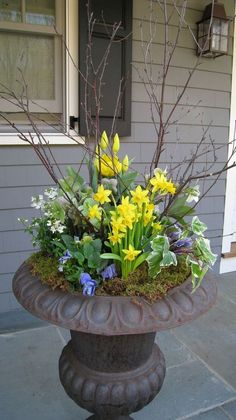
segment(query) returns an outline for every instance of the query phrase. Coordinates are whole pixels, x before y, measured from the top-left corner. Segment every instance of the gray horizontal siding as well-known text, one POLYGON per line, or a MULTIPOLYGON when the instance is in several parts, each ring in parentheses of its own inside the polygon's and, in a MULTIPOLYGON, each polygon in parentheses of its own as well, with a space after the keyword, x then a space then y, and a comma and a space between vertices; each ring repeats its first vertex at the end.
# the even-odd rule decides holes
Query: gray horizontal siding
POLYGON ((11 291, 12 275, 13 274, 5 274, 7 275, 1 274, 0 277, 0 293, 9 293, 11 291))
MULTIPOLYGON (((189 84, 189 88, 197 88, 201 85, 201 89, 214 90, 218 91, 229 92, 231 88, 231 81, 230 70, 227 65, 224 65, 222 73, 218 72, 218 60, 217 63, 217 67, 215 63, 215 71, 209 69, 208 65, 204 62, 206 69, 203 68, 203 63, 195 72, 189 84)), ((177 62, 173 63, 173 66, 170 70, 167 79, 167 86, 184 86, 189 73, 188 60, 189 55, 193 61, 189 66, 194 66, 195 62, 194 54, 193 50, 189 53, 184 50, 184 55, 182 49, 178 53, 178 59, 176 58, 177 62)), ((142 56, 141 54, 134 58, 133 73, 133 80, 136 82, 140 81, 137 71, 142 72, 144 66, 142 60, 142 56)), ((161 61, 153 65, 155 72, 161 71, 161 66, 163 54, 163 51, 158 47, 154 54, 158 54, 161 61)), ((228 56, 228 58, 232 66, 232 58, 228 56)), ((141 47, 139 43, 136 47, 137 48, 141 47)))
MULTIPOLYGON (((189 105, 195 105, 199 103, 201 107, 220 108, 228 108, 230 97, 230 93, 226 91, 226 92, 219 91, 206 89, 189 88, 180 100, 180 104, 189 105)), ((133 82, 133 98, 134 102, 147 102, 147 94, 144 85, 140 82, 133 82)), ((175 103, 181 90, 180 84, 178 87, 174 86, 167 86, 165 94, 165 102, 171 104, 175 103)))
MULTIPOLYGON (((32 218, 38 213, 30 207, 31 196, 40 193, 48 185, 54 184, 31 149, 26 146, 0 146, 0 312, 19 308, 11 292, 11 282, 13 274, 22 261, 29 256, 32 251, 30 239, 24 232, 21 224, 17 221, 18 217, 32 218)), ((162 167, 169 166, 175 162, 182 162, 184 156, 188 156, 201 137, 204 129, 211 125, 206 142, 212 138, 217 146, 225 145, 218 153, 218 160, 214 169, 218 170, 226 159, 228 138, 232 61, 232 37, 231 40, 231 55, 213 60, 203 58, 191 81, 178 107, 174 120, 178 120, 178 124, 174 124, 170 127, 166 136, 166 148, 161 160, 162 167), (191 112, 185 115, 190 106, 191 112)), ((153 155, 156 138, 155 131, 150 118, 150 105, 144 88, 136 70, 143 71, 143 56, 140 39, 140 26, 142 21, 143 37, 147 40, 149 24, 149 0, 133 0, 134 13, 133 20, 133 44, 132 127, 131 136, 122 139, 121 153, 134 157, 136 162, 131 165, 142 173, 147 172, 153 155)), ((181 36, 166 83, 165 100, 166 108, 170 110, 185 83, 189 70, 196 60, 194 41, 186 27, 181 36)), ((207 236, 211 238, 214 251, 220 255, 223 225, 225 192, 225 173, 195 210, 201 219, 208 227, 207 236)), ((64 174, 67 165, 73 165, 77 167, 83 156, 83 150, 78 146, 63 146, 52 146, 53 153, 64 174)), ((196 31, 196 22, 201 18, 203 9, 210 0, 191 0, 185 16, 193 31, 196 31)), ((157 35, 153 45, 153 69, 156 73, 161 70, 163 58, 163 25, 159 24, 157 35)), ((234 0, 225 0, 226 13, 231 17, 234 13, 234 0)), ((177 17, 174 13, 171 19, 170 36, 175 35, 177 28, 177 17)), ((197 162, 196 171, 201 170, 206 162, 202 156, 197 162)), ((211 180, 200 183, 202 193, 209 187, 211 180)), ((209 153, 208 162, 213 159, 209 153)), ((218 271, 218 261, 214 269, 218 271)), ((84 166, 81 172, 86 175, 84 166)), ((234 30, 231 26, 231 37, 234 30)), ((160 23, 161 17, 159 13, 158 18, 160 23)))
POLYGON ((9 312, 7 311, 22 309, 22 308, 15 298, 12 292, 7 292, 9 293, 0 293, 0 313, 9 312))

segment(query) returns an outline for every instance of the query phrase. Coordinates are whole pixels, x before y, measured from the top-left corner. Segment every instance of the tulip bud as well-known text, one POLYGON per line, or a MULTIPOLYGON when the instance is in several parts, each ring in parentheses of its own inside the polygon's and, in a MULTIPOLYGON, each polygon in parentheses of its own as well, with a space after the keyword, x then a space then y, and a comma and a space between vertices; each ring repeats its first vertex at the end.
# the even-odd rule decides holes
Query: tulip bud
POLYGON ((116 133, 113 140, 113 152, 116 153, 119 151, 120 147, 120 142, 118 134, 116 133))
POLYGON ((129 167, 129 160, 128 155, 126 155, 123 160, 122 163, 122 170, 124 174, 128 169, 129 167))
POLYGON ((105 151, 107 149, 109 142, 106 132, 107 131, 103 131, 100 142, 100 147, 103 148, 101 149, 105 151))

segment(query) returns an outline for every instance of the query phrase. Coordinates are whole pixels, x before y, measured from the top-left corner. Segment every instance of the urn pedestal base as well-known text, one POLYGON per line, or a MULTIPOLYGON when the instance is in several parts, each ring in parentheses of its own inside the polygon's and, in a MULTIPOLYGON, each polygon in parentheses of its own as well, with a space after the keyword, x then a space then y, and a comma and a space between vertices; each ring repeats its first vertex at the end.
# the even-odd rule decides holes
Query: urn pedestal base
POLYGON ((71 331, 72 340, 66 345, 62 352, 59 363, 60 380, 67 394, 80 406, 94 414, 89 420, 128 420, 130 414, 141 409, 151 401, 161 389, 165 374, 165 362, 164 357, 158 346, 154 343, 155 333, 134 335, 112 336, 101 336, 71 331))
POLYGON ((64 349, 59 362, 60 376, 61 381, 68 395, 79 405, 94 414, 89 420, 127 420, 132 412, 140 410, 154 398, 161 388, 165 374, 165 364, 163 355, 154 341, 156 332, 176 327, 195 319, 205 312, 215 303, 217 294, 216 282, 213 276, 207 273, 201 284, 193 294, 191 277, 181 285, 172 289, 162 298, 151 305, 140 297, 98 296, 91 297, 71 294, 60 290, 52 290, 37 277, 32 274, 27 263, 23 263, 15 274, 13 281, 13 290, 16 297, 26 310, 39 317, 63 328, 70 329, 71 333, 71 340, 64 349))

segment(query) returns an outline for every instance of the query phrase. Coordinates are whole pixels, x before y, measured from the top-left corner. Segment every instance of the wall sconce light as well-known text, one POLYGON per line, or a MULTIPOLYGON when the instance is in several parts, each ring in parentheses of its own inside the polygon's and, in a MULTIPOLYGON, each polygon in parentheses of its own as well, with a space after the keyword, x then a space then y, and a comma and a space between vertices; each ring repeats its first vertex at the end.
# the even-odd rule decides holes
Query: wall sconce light
POLYGON ((198 44, 197 51, 197 55, 201 55, 207 57, 212 57, 214 58, 219 56, 228 54, 229 40, 229 30, 230 20, 227 18, 224 6, 223 4, 219 3, 215 0, 215 1, 207 5, 204 11, 203 16, 201 21, 197 22, 197 40, 198 44))

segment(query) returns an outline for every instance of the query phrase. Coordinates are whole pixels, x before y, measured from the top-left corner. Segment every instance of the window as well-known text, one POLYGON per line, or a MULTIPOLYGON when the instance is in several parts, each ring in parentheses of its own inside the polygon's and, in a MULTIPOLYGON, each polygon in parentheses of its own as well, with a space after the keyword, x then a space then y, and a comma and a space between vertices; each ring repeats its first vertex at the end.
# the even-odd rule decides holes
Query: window
MULTIPOLYGON (((59 118, 63 112, 63 75, 62 54, 63 46, 61 35, 63 32, 64 4, 63 0, 0 0, 0 88, 1 92, 5 92, 9 89, 14 92, 19 97, 26 95, 30 100, 30 110, 42 115, 42 119, 48 119, 50 122, 50 113, 55 113, 59 118)), ((6 100, 0 99, 0 110, 5 112, 12 121, 25 124, 24 115, 13 103, 6 100)), ((6 131, 5 123, 1 119, 1 131, 6 131)))

